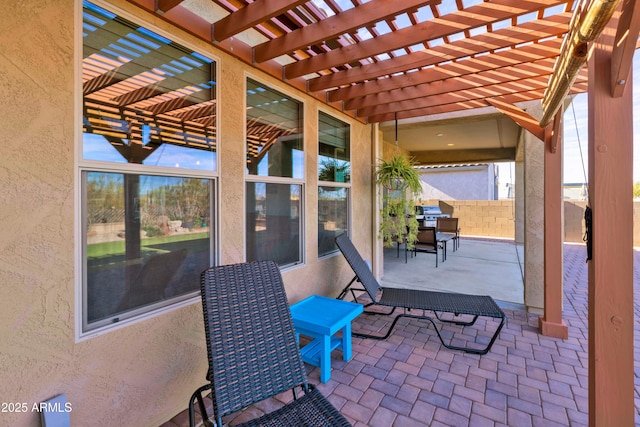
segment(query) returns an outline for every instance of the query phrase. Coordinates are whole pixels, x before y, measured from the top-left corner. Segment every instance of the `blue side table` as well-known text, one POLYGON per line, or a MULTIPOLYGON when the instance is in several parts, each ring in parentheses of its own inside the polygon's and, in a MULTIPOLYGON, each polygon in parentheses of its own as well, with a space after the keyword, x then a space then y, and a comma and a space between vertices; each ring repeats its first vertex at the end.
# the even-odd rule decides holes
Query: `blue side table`
POLYGON ((294 325, 297 335, 304 335, 314 339, 301 349, 302 361, 320 367, 320 381, 324 383, 330 379, 331 351, 337 348, 341 349, 343 354, 343 360, 350 360, 352 356, 351 337, 351 321, 364 311, 361 304, 316 295, 312 295, 290 307, 294 325), (338 331, 342 331, 342 338, 333 337, 338 331))

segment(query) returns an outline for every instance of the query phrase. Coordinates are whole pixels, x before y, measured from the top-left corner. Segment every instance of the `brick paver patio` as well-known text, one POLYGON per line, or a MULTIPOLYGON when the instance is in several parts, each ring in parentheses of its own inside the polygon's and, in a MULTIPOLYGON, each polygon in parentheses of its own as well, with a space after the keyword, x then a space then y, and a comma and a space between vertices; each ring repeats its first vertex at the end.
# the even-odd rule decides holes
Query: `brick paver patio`
MULTIPOLYGON (((383 341, 353 338, 353 359, 345 363, 338 355, 333 357, 331 379, 325 384, 319 383, 319 369, 308 367, 310 379, 355 426, 471 426, 588 426, 587 266, 584 245, 564 245, 564 266, 565 293, 563 317, 569 328, 569 339, 563 340, 538 335, 538 316, 520 311, 506 310, 507 322, 490 353, 480 356, 446 349, 440 343, 432 326, 423 321, 402 318, 389 338, 383 341)), ((461 340, 477 340, 484 343, 489 329, 495 327, 478 320, 475 326, 463 329, 455 326, 445 327, 445 337, 461 340)), ((279 399, 273 399, 226 418, 230 425, 249 419, 280 404, 279 399)), ((353 324, 353 330, 376 330, 389 324, 388 317, 361 315, 353 324)), ((635 392, 636 424, 640 424, 640 381, 638 377, 638 357, 636 357, 635 392)), ((188 414, 184 411, 162 427, 188 426, 188 414)), ((638 300, 640 252, 634 250, 635 270, 634 290, 638 300)), ((635 304, 636 341, 640 322, 640 306, 635 304)), ((287 393, 279 397, 284 401, 291 399, 291 393, 287 393)), ((636 355, 640 347, 636 345, 636 355)))

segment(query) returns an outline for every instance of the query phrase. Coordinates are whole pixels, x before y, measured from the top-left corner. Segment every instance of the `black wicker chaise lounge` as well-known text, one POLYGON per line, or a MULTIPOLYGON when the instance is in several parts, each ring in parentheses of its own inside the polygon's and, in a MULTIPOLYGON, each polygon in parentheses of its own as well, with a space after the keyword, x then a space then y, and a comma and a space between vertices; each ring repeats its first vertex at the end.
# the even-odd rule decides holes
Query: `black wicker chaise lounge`
POLYGON ((292 319, 279 267, 272 261, 259 261, 209 268, 201 274, 201 291, 209 367, 207 378, 209 383, 196 390, 189 401, 190 427, 195 425, 195 414, 194 401, 197 400, 205 426, 222 427, 222 417, 240 410, 260 401, 292 389, 294 400, 270 413, 239 425, 272 427, 327 426, 352 426, 321 393, 317 388, 307 382, 307 377, 296 338, 292 319), (209 420, 202 395, 211 389, 214 423, 209 420))
POLYGON ((450 349, 459 350, 475 354, 485 354, 490 350, 506 321, 506 317, 504 313, 490 296, 482 296, 411 289, 405 289, 381 287, 368 266, 346 234, 342 234, 335 239, 336 243, 356 275, 343 290, 338 298, 343 300, 350 291, 355 301, 357 297, 355 291, 366 292, 372 302, 364 306, 378 305, 394 308, 389 312, 366 311, 364 313, 390 315, 398 308, 404 309, 404 312, 396 316, 385 335, 375 335, 360 333, 353 330, 352 335, 361 337, 377 339, 387 339, 399 319, 405 317, 423 319, 432 323, 443 346, 450 349), (424 311, 431 311, 439 321, 464 326, 470 326, 474 324, 479 316, 500 319, 499 325, 488 343, 484 348, 468 347, 460 347, 444 341, 440 331, 434 319, 426 315, 424 311), (454 315, 453 319, 443 318, 441 313, 450 313, 454 315), (411 310, 423 310, 422 315, 407 313, 411 310), (470 320, 462 320, 459 315, 467 315, 471 316, 470 320), (353 287, 356 281, 361 283, 362 287, 353 287))

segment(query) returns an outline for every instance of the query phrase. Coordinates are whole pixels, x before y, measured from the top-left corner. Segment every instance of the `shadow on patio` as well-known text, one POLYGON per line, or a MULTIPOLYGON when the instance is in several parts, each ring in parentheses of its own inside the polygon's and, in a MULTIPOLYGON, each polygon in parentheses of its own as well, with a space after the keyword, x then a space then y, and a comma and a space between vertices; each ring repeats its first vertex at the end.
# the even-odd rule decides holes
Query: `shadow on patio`
POLYGON ((438 268, 435 267, 435 254, 417 253, 415 257, 408 255, 405 262, 404 248, 385 248, 384 257, 384 274, 380 282, 385 287, 415 288, 437 291, 466 293, 476 295, 491 295, 503 308, 524 309, 524 286, 523 282, 522 249, 511 240, 463 239, 458 251, 453 251, 452 242, 448 242, 447 261, 441 262, 443 256, 439 255, 438 268))
MULTIPOLYGON (((538 316, 519 310, 505 308, 507 322, 490 352, 481 356, 446 349, 440 343, 433 328, 424 321, 402 318, 387 341, 353 338, 353 358, 347 362, 342 361, 340 352, 333 353, 331 379, 326 383, 319 383, 319 369, 308 366, 309 378, 355 426, 546 426, 588 426, 587 319, 587 277, 586 250, 583 245, 564 244, 564 318, 569 328, 569 339, 563 340, 538 335, 538 316)), ((249 419, 280 404, 276 398, 226 418, 230 425, 249 419)), ((389 321, 383 317, 361 315, 353 324, 354 330, 383 328, 389 321)), ((465 328, 465 337, 456 326, 444 328, 459 338, 475 339, 474 334, 482 335, 486 323, 479 320, 475 326, 465 328)), ((188 425, 188 414, 183 411, 163 427, 188 425)), ((640 420, 638 410, 640 385, 636 375, 636 425, 640 420)), ((636 265, 640 267, 640 252, 634 251, 636 265)), ((454 267, 454 260, 450 259, 442 265, 454 267)), ((283 401, 291 398, 291 392, 280 396, 283 401)), ((392 278, 387 270, 385 277, 387 285, 392 278)), ((640 280, 636 277, 634 287, 638 287, 640 280)), ((462 240, 461 249, 468 241, 462 240)))

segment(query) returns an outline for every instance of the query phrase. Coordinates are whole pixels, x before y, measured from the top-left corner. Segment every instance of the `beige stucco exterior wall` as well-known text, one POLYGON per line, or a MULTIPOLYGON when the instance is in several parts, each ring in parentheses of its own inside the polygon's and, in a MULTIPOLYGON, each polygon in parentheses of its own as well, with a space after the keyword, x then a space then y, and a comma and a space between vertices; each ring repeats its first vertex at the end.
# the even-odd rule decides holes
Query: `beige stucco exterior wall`
POLYGON ((515 240, 518 245, 524 245, 525 224, 524 217, 524 196, 525 192, 524 185, 524 144, 523 131, 519 139, 516 152, 515 171, 515 217, 515 240))
MULTIPOLYGON (((64 392, 72 406, 71 425, 78 426, 98 424, 102 426, 158 426, 185 409, 193 389, 204 383, 206 356, 200 302, 193 303, 85 340, 76 341, 76 268, 77 198, 74 139, 79 136, 78 104, 81 94, 75 91, 76 62, 74 49, 81 48, 74 26, 81 7, 79 0, 27 0, 5 3, 0 22, 0 93, 2 97, 0 120, 4 133, 0 150, 0 217, 4 226, 0 238, 0 373, 0 395, 3 401, 26 402, 30 407, 28 413, 0 413, 0 426, 40 426, 39 414, 31 411, 31 405, 64 392)), ((218 58, 220 158, 219 203, 220 261, 226 263, 244 260, 244 78, 250 67, 185 34, 173 31, 175 39, 218 58)), ((336 294, 352 276, 341 255, 316 260, 315 178, 309 178, 306 184, 305 265, 283 273, 291 302, 312 293, 336 294)), ((369 127, 327 108, 328 112, 352 124, 352 211, 357 220, 352 220, 354 241, 363 254, 371 253, 371 132, 369 127)), ((315 177, 317 144, 317 111, 321 103, 301 93, 294 94, 305 103, 305 150, 308 176, 315 177)), ((121 10, 148 19, 152 28, 169 31, 170 27, 160 19, 146 16, 142 11, 121 0, 111 0, 121 10)), ((252 76, 290 94, 295 91, 259 73, 252 76)))
POLYGON ((396 142, 382 141, 382 154, 381 159, 388 159, 392 158, 395 154, 399 154, 404 155, 410 158, 410 154, 408 151, 401 148, 394 143, 396 142))
MULTIPOLYGON (((544 308, 544 178, 544 143, 532 134, 524 131, 524 243, 524 259, 525 305, 529 311, 541 314, 544 308)), ((532 102, 527 110, 528 114, 535 118, 542 117, 542 104, 532 102)))

